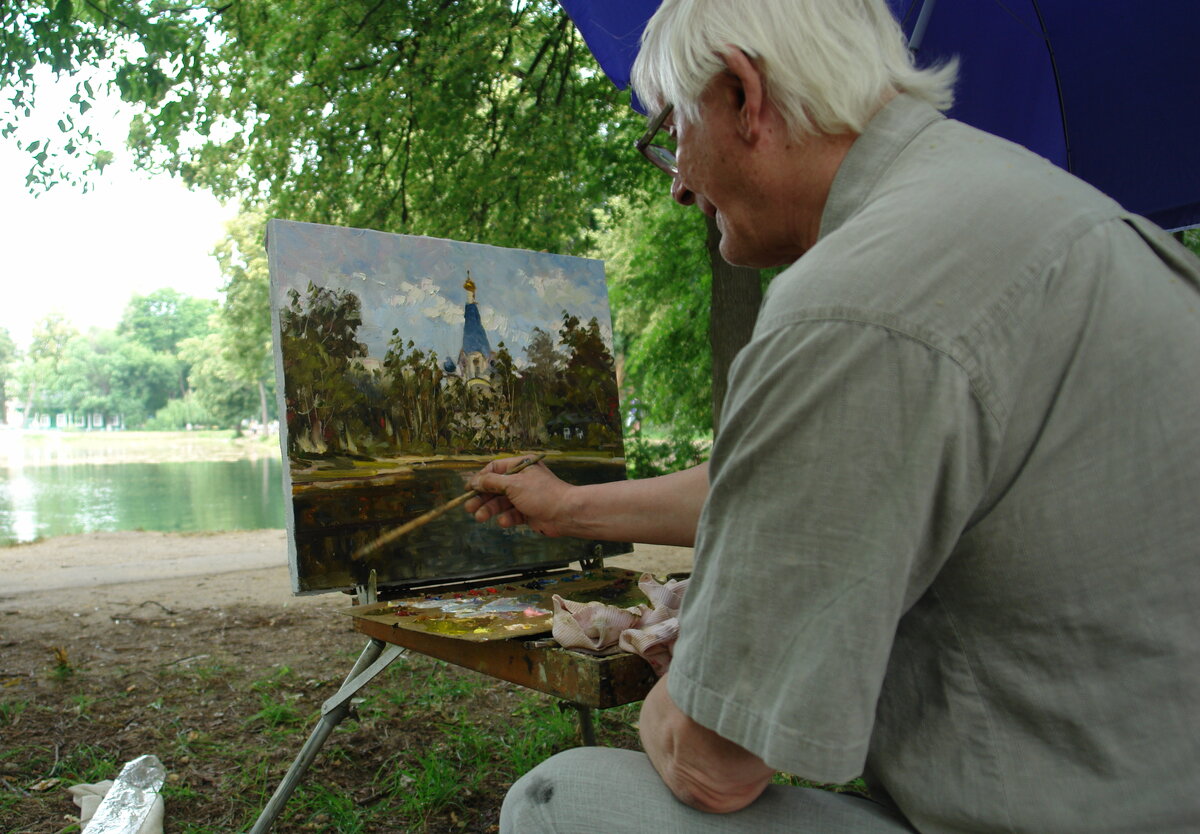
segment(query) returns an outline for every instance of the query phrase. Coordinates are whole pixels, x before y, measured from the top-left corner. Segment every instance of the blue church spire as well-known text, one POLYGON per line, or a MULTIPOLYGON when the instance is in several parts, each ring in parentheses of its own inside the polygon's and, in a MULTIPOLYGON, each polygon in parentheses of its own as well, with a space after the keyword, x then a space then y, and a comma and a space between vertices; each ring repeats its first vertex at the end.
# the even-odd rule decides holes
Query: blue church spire
POLYGON ((475 296, 476 286, 467 270, 467 279, 463 286, 467 293, 467 301, 464 312, 465 319, 464 324, 462 350, 463 354, 479 353, 486 357, 490 357, 491 353, 490 345, 485 331, 483 327, 475 296))
POLYGON ((457 370, 470 383, 488 385, 490 380, 493 355, 482 322, 475 296, 476 286, 467 270, 467 279, 463 286, 467 293, 467 300, 464 310, 463 340, 457 370))

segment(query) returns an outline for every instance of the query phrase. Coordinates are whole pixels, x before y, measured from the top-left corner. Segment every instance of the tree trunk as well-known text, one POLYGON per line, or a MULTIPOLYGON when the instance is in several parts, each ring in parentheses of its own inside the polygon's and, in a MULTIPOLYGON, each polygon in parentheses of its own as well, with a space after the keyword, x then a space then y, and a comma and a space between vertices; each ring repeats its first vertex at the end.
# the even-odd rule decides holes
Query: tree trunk
POLYGON ((265 433, 267 429, 269 415, 268 410, 265 386, 261 378, 256 381, 260 404, 261 419, 262 431, 265 433))
POLYGON ((24 409, 22 417, 22 428, 28 428, 31 426, 33 413, 33 404, 36 393, 37 386, 36 381, 30 383, 27 392, 24 409))
POLYGON ((710 258, 712 277, 709 339, 712 352, 712 406, 714 435, 718 429, 723 402, 728 388, 728 372, 737 353, 750 339, 762 298, 759 270, 750 268, 733 266, 724 260, 719 251, 720 233, 713 218, 706 217, 707 237, 706 244, 710 258))

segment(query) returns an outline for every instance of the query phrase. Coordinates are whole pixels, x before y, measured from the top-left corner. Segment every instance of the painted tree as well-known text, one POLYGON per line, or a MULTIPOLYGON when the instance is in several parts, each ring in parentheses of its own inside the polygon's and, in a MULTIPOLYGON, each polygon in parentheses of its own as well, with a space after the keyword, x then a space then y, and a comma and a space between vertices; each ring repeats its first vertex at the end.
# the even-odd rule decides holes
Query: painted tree
POLYGON ((534 327, 530 341, 524 350, 527 360, 527 364, 523 374, 540 380, 548 389, 565 363, 565 356, 557 350, 554 335, 539 327, 534 327))
POLYGON ((367 356, 366 346, 356 338, 361 323, 361 300, 351 292, 318 287, 310 283, 304 297, 296 289, 289 292, 289 306, 281 311, 280 324, 289 426, 289 440, 298 452, 322 455, 329 451, 355 452, 354 435, 359 426, 349 423, 360 399, 351 374, 353 361, 367 356))
POLYGON ((593 317, 587 324, 583 324, 578 317, 564 311, 559 341, 567 350, 567 360, 560 375, 564 414, 586 423, 586 438, 589 445, 611 442, 619 436, 619 405, 615 386, 613 358, 603 340, 597 319, 593 317))
POLYGON ((494 415, 499 447, 512 446, 517 437, 526 434, 518 426, 518 409, 517 404, 519 376, 512 357, 505 344, 502 340, 497 346, 491 370, 492 411, 494 415))
POLYGON ((407 453, 432 453, 441 442, 447 419, 442 387, 444 375, 435 352, 419 350, 411 339, 406 341, 398 330, 394 330, 383 361, 384 401, 387 416, 393 427, 393 437, 397 447, 407 453))

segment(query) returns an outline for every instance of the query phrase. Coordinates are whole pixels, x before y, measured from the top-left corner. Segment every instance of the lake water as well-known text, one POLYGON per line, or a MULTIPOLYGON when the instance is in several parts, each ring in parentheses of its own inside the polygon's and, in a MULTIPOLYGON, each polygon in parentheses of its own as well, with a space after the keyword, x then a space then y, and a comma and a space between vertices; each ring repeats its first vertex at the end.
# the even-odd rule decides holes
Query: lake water
POLYGON ((227 461, 160 463, 71 463, 0 468, 0 545, 68 534, 102 531, 144 530, 174 532, 219 531, 284 527, 281 461, 276 457, 227 461))

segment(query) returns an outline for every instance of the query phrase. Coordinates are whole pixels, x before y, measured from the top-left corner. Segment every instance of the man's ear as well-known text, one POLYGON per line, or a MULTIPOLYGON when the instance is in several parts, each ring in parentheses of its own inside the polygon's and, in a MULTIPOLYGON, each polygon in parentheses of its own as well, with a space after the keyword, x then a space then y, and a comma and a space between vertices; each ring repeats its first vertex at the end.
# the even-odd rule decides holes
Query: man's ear
POLYGON ((721 56, 730 74, 735 77, 740 85, 740 109, 737 122, 739 134, 749 142, 756 141, 764 127, 763 120, 766 108, 765 87, 765 80, 759 68, 739 49, 731 48, 721 56))

